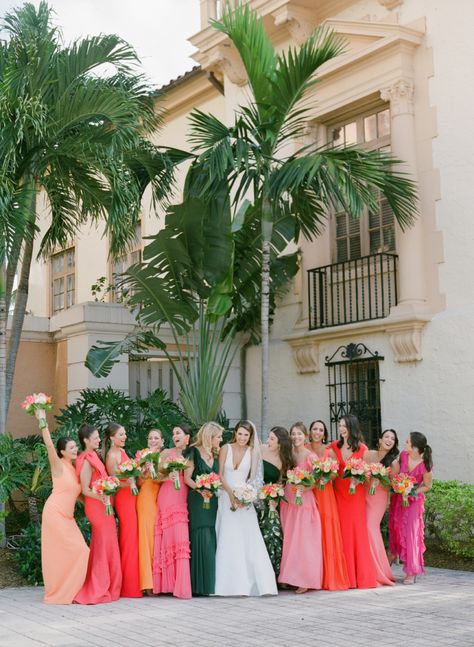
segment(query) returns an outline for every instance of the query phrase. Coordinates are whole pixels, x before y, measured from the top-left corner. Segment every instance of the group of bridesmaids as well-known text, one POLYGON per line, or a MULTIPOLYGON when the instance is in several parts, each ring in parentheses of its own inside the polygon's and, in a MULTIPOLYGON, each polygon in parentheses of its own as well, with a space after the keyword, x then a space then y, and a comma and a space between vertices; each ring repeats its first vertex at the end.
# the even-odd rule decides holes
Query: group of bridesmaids
POLYGON ((405 584, 412 584, 424 570, 423 511, 424 495, 432 486, 432 452, 423 433, 411 432, 404 450, 399 454, 397 433, 392 429, 383 431, 376 450, 367 450, 356 416, 346 415, 339 420, 339 439, 329 444, 326 424, 316 419, 307 430, 303 422, 294 423, 289 432, 282 427, 271 428, 266 444, 260 446, 254 424, 240 420, 229 443, 222 446, 223 427, 214 422, 204 424, 194 438, 186 423, 173 428, 173 449, 162 449, 163 438, 159 429, 148 432, 148 447, 161 455, 156 476, 147 470, 139 482, 140 492, 135 498, 126 479, 113 499, 116 516, 106 514, 104 496, 93 491, 93 481, 116 474, 120 464, 129 458, 125 451, 126 429, 113 423, 106 430, 103 454, 99 455, 100 435, 96 429, 84 424, 77 433, 83 451, 79 454, 74 439, 61 438, 55 449, 47 427, 42 430, 51 466, 53 489, 42 513, 42 562, 46 602, 54 604, 95 604, 130 597, 168 593, 184 599, 199 595, 276 595, 278 586, 303 593, 310 589, 342 590, 394 584, 390 563, 398 557, 403 563, 405 584), (416 480, 417 492, 406 507, 400 495, 391 493, 381 483, 370 496, 367 485, 359 485, 350 493, 350 479, 342 478, 346 462, 352 457, 390 467, 393 473, 404 472, 416 480), (322 489, 297 486, 303 503, 296 504, 295 486, 286 482, 287 471, 296 467, 310 471, 315 457, 332 457, 339 463, 338 475, 322 489), (257 488, 263 483, 281 483, 286 495, 277 508, 267 503, 246 506, 236 497, 235 490, 246 482, 257 488), (196 489, 196 476, 218 472, 223 488, 204 506, 201 490, 196 489), (75 501, 81 494, 91 529, 91 542, 88 548, 74 519, 75 501), (379 525, 389 505, 389 554, 385 549, 379 525), (167 473, 164 464, 175 457, 187 459, 185 470, 167 473))

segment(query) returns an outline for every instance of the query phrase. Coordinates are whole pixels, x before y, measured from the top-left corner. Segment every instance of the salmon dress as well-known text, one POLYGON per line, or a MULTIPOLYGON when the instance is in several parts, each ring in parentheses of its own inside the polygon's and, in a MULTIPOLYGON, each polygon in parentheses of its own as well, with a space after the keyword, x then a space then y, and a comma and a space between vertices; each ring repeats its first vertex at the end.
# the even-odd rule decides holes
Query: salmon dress
POLYGON ((153 557, 155 525, 157 513, 157 500, 160 484, 151 478, 143 479, 137 499, 138 531, 138 538, 139 544, 138 548, 139 564, 140 586, 141 590, 149 590, 153 589, 153 557))
MULTIPOLYGON (((122 576, 121 597, 134 598, 143 596, 140 586, 139 569, 138 538, 137 497, 133 495, 127 479, 115 496, 115 510, 119 520, 119 542, 122 576)), ((120 464, 130 459, 124 450, 120 449, 120 464)))
MULTIPOLYGON (((373 559, 369 544, 369 539, 366 520, 366 495, 364 486, 358 485, 354 494, 349 494, 350 478, 343 479, 342 475, 345 468, 345 462, 336 440, 329 446, 334 452, 339 463, 339 476, 334 482, 334 491, 338 509, 344 553, 349 578, 350 588, 375 588, 377 584, 373 559)), ((367 447, 362 443, 358 450, 351 455, 355 458, 363 458, 367 447)))
MULTIPOLYGON (((323 575, 322 588, 326 590, 347 590, 350 586, 343 547, 338 509, 332 482, 325 484, 324 491, 317 488, 313 490, 316 500, 321 520, 323 564, 324 568, 323 575)), ((326 448, 322 457, 326 459, 329 455, 329 448, 326 448)))
POLYGON ((190 544, 188 522, 187 491, 182 472, 179 473, 181 488, 177 491, 172 480, 167 480, 162 483, 158 495, 153 564, 153 593, 172 593, 176 598, 188 599, 192 597, 190 569, 190 544))
MULTIPOLYGON (((91 536, 89 560, 86 578, 83 586, 73 601, 82 604, 94 604, 110 602, 119 599, 122 581, 119 546, 114 515, 106 515, 104 503, 91 497, 85 497, 85 512, 91 526, 91 536)), ((85 459, 89 462, 93 470, 91 484, 96 480, 108 476, 104 465, 95 451, 88 451, 80 454, 76 461, 76 472, 79 477, 85 459)))
POLYGON ((61 458, 62 468, 62 474, 58 477, 52 476, 53 489, 44 506, 42 514, 41 535, 41 553, 43 577, 45 588, 44 602, 50 604, 71 604, 85 581, 88 566, 89 550, 81 532, 74 519, 74 511, 76 500, 81 491, 74 467, 67 461, 61 458))
MULTIPOLYGON (((288 483, 285 487, 285 497, 287 501, 280 501, 280 514, 283 536, 282 557, 278 582, 308 589, 321 589, 323 578, 323 560, 320 516, 312 489, 302 488, 302 505, 295 505, 295 487, 288 483)), ((312 471, 311 459, 315 456, 311 454, 296 466, 308 471, 312 471)))
POLYGON ((369 484, 366 484, 366 513, 367 527, 369 538, 369 544, 374 563, 377 582, 380 585, 393 585, 395 579, 389 564, 380 528, 381 522, 387 508, 388 500, 388 492, 386 488, 379 484, 376 488, 374 495, 368 494, 369 490, 369 484))

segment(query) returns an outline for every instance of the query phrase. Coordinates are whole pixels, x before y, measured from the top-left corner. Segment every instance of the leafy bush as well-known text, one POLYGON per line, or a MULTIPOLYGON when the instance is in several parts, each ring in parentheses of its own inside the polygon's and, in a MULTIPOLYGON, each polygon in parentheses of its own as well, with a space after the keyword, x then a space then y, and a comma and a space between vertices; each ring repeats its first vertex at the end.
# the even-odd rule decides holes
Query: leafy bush
POLYGON ((43 581, 41 565, 41 527, 35 523, 30 522, 19 534, 12 543, 15 550, 13 554, 18 565, 19 571, 29 584, 34 585, 42 585, 43 581))
POLYGON ((437 541, 442 548, 456 555, 474 559, 474 486, 456 481, 435 481, 432 489, 427 495, 425 501, 425 531, 427 538, 437 541))

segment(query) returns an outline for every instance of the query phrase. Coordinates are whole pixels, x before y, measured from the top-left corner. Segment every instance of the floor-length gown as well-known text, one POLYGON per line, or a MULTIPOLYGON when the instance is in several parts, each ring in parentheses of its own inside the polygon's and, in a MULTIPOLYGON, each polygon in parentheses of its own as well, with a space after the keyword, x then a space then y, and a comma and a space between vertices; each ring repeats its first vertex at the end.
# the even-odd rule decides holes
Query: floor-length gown
MULTIPOLYGON (((343 546, 350 585, 350 588, 375 588, 377 584, 375 573, 375 568, 369 544, 366 517, 366 504, 365 489, 363 485, 358 485, 354 494, 349 494, 350 478, 343 479, 342 475, 345 468, 345 462, 336 440, 329 446, 334 452, 339 463, 339 475, 334 482, 334 491, 338 508, 343 546)), ((363 458, 367 447, 362 443, 358 450, 352 454, 352 458, 363 458)))
MULTIPOLYGON (((283 538, 279 510, 277 509, 275 515, 270 515, 270 509, 267 501, 258 511, 258 519, 261 532, 276 576, 279 574, 282 551, 282 546, 283 538)), ((281 482, 281 477, 280 470, 273 464, 263 460, 263 479, 265 484, 281 482)))
MULTIPOLYGON (((216 577, 215 594, 222 596, 250 596, 277 595, 277 589, 274 571, 259 528, 256 511, 253 505, 247 508, 231 509, 231 501, 224 489, 219 495, 216 525, 217 544, 216 559, 216 577)), ((232 447, 229 443, 225 463, 224 478, 231 489, 243 484, 247 481, 251 466, 251 448, 247 449, 238 468, 234 470, 232 447)))
MULTIPOLYGON (((320 517, 312 490, 308 488, 302 488, 301 492, 302 500, 302 505, 295 504, 295 487, 289 483, 285 487, 285 497, 287 501, 280 502, 280 512, 283 534, 283 547, 280 571, 278 582, 308 589, 321 589, 323 578, 323 561, 320 517)), ((311 459, 314 455, 309 455, 296 466, 307 471, 312 471, 311 459)))
MULTIPOLYGON (((121 561, 122 576, 121 597, 134 598, 143 596, 140 586, 139 569, 138 540, 137 497, 133 495, 127 479, 124 484, 122 481, 123 487, 118 491, 115 497, 115 508, 119 521, 119 541, 121 561)), ((130 459, 124 450, 120 449, 120 464, 130 459)))
MULTIPOLYGON (((192 591, 193 595, 209 595, 214 594, 215 586, 215 570, 216 536, 215 528, 217 511, 217 497, 213 496, 209 501, 210 509, 203 509, 204 500, 201 494, 193 489, 188 489, 189 529, 190 533, 191 559, 190 563, 192 591)), ((218 459, 214 460, 213 465, 209 466, 203 459, 198 449, 194 446, 190 451, 189 456, 195 466, 191 477, 194 481, 198 475, 207 474, 213 472, 218 473, 219 469, 218 459)))
MULTIPOLYGON (((86 578, 83 586, 76 596, 74 601, 81 604, 94 604, 110 602, 119 599, 122 581, 119 546, 114 515, 107 515, 103 502, 90 497, 85 497, 85 512, 91 526, 91 536, 89 562, 86 578)), ((108 476, 104 465, 94 450, 80 453, 76 461, 76 472, 79 477, 85 459, 89 462, 93 470, 91 484, 96 480, 108 476)))
POLYGON ((377 583, 380 585, 393 585, 395 580, 389 564, 381 532, 380 527, 381 522, 387 507, 388 497, 388 490, 380 484, 376 488, 374 495, 369 495, 369 484, 366 485, 366 511, 367 527, 369 539, 369 544, 373 559, 377 583))
POLYGON ((151 590, 153 587, 153 557, 154 545, 155 525, 157 513, 157 499, 160 486, 159 482, 150 478, 146 478, 141 484, 139 494, 137 498, 137 506, 138 526, 140 586, 141 590, 151 590))
POLYGON ((153 593, 172 593, 176 598, 188 599, 192 597, 190 570, 190 547, 188 521, 187 496, 187 486, 185 485, 182 472, 180 472, 180 489, 176 490, 172 480, 165 480, 162 484, 158 495, 153 564, 153 593))
MULTIPOLYGON (((346 590, 350 586, 342 540, 338 509, 334 492, 332 480, 325 485, 323 490, 316 488, 313 490, 316 500, 321 520, 323 563, 323 577, 322 588, 326 590, 346 590)), ((329 454, 329 450, 327 447, 322 458, 326 458, 329 454)))
POLYGON ((61 476, 52 476, 53 489, 44 506, 42 514, 41 533, 41 554, 43 578, 45 587, 44 602, 51 604, 70 604, 83 585, 86 577, 89 555, 89 550, 81 532, 74 519, 74 512, 76 500, 81 491, 81 487, 72 464, 61 458, 62 468, 61 476))
MULTIPOLYGON (((414 498, 410 498, 408 507, 403 507, 401 494, 393 496, 390 508, 390 517, 389 530, 394 536, 390 543, 390 549, 395 556, 399 556, 403 564, 403 570, 408 575, 416 575, 425 573, 423 555, 426 550, 424 540, 424 522, 423 518, 425 494, 421 493, 414 498)), ((427 471, 423 461, 416 465, 414 469, 409 472, 408 465, 409 453, 404 449, 400 454, 400 473, 406 473, 415 479, 418 487, 423 483, 423 476, 427 471)))

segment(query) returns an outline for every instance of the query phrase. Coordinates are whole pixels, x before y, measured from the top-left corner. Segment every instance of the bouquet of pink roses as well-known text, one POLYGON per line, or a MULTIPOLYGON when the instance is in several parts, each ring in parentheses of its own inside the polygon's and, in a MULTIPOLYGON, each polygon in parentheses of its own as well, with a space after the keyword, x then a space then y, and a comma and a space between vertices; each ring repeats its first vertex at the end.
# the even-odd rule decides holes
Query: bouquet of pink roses
POLYGON ((203 498, 203 509, 210 509, 210 501, 212 497, 222 486, 222 482, 218 474, 213 472, 197 475, 195 480, 196 486, 196 490, 200 492, 203 498))
POLYGON ((156 466, 158 462, 160 454, 160 451, 156 451, 148 448, 136 451, 135 458, 138 464, 142 469, 142 473, 146 473, 148 471, 152 479, 156 479, 157 475, 156 466))
POLYGON ((302 505, 303 502, 302 497, 301 487, 310 487, 314 485, 314 481, 313 477, 311 473, 297 467, 287 471, 287 482, 294 486, 295 491, 295 505, 302 505))
POLYGON ((409 475, 405 473, 400 473, 393 476, 392 481, 392 488, 395 493, 402 495, 402 507, 409 507, 409 497, 416 497, 416 492, 417 484, 415 479, 409 475))
MULTIPOLYGON (((21 406, 25 410, 28 415, 34 416, 36 410, 43 410, 47 411, 52 409, 52 398, 43 393, 36 393, 27 396, 21 406)), ((47 427, 47 423, 45 419, 41 418, 39 421, 39 425, 40 429, 47 427)))
MULTIPOLYGON (((173 452, 171 452, 164 460, 161 465, 161 469, 164 473, 169 474, 172 472, 182 472, 187 468, 188 464, 188 460, 182 456, 178 455, 173 452)), ((179 474, 173 480, 175 489, 178 490, 181 488, 179 474)))
POLYGON ((322 458, 318 457, 312 460, 313 472, 313 477, 315 481, 315 484, 318 489, 323 490, 325 486, 331 479, 333 475, 338 473, 339 465, 338 461, 330 457, 322 458))
POLYGON ((357 485, 365 483, 370 476, 369 467, 363 459, 350 457, 346 463, 342 478, 350 478, 351 480, 349 490, 349 494, 355 494, 357 485))
POLYGON ((267 484, 264 484, 260 489, 258 493, 258 499, 268 502, 269 510, 269 518, 274 518, 276 515, 276 510, 278 505, 281 500, 286 501, 283 485, 280 483, 271 483, 267 484))
POLYGON ((113 514, 113 508, 110 500, 110 496, 115 494, 120 487, 120 483, 119 479, 113 476, 109 476, 97 480, 92 483, 91 488, 94 493, 105 496, 106 502, 106 514, 109 515, 113 514))
POLYGON ((138 489, 136 483, 136 477, 141 475, 137 460, 129 459, 124 461, 117 466, 116 472, 116 476, 121 479, 129 479, 131 491, 134 496, 138 495, 138 489))
POLYGON ((371 482, 369 490, 369 495, 374 495, 377 485, 377 481, 382 485, 386 487, 390 487, 391 482, 390 481, 391 467, 385 467, 382 463, 379 462, 375 463, 370 463, 369 468, 371 478, 371 482))

